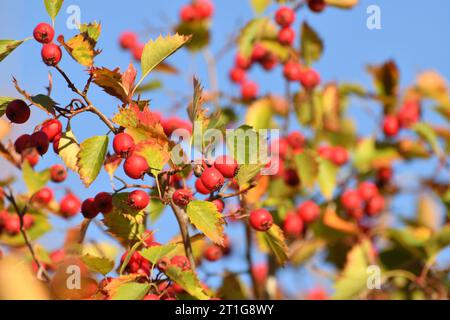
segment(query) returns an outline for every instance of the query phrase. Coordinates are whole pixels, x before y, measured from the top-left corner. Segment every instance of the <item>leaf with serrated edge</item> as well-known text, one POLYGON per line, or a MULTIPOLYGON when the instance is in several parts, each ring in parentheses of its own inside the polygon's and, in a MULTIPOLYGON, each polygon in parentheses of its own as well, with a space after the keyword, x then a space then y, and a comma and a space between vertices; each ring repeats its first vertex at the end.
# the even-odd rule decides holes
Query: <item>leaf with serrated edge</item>
POLYGON ((155 246, 148 248, 143 249, 140 253, 145 259, 149 260, 152 264, 156 264, 161 258, 165 257, 172 252, 177 248, 177 244, 169 244, 167 245, 159 246, 155 246))
POLYGON ((320 59, 323 49, 323 42, 315 30, 310 27, 305 21, 302 26, 301 33, 301 53, 302 57, 306 63, 308 65, 320 59))
POLYGON ((0 62, 2 61, 10 54, 19 46, 25 41, 29 39, 24 39, 26 40, 0 40, 0 62))
POLYGON ((99 174, 105 159, 108 147, 109 140, 108 136, 95 136, 88 139, 81 143, 80 147, 80 151, 78 154, 78 160, 77 164, 79 169, 79 174, 82 180, 86 187, 89 187, 99 174))
POLYGON ((63 0, 44 0, 45 7, 47 12, 52 20, 53 21, 54 21, 60 10, 62 6, 63 2, 63 0))
POLYGON ((121 285, 117 287, 114 294, 110 296, 111 300, 142 300, 148 292, 150 288, 150 284, 148 283, 129 282, 121 285))
POLYGON ((164 273, 173 281, 179 285, 188 293, 192 296, 200 300, 209 300, 210 298, 204 291, 199 279, 197 277, 195 273, 191 270, 183 271, 180 267, 170 265, 164 273))
POLYGON ((288 258, 288 248, 285 242, 285 238, 282 230, 278 226, 274 224, 267 232, 261 233, 267 246, 275 256, 277 261, 280 265, 284 265, 288 258))
POLYGON ((217 207, 211 202, 196 200, 189 202, 187 209, 187 214, 191 223, 199 230, 203 232, 207 237, 217 244, 222 245, 224 237, 223 228, 224 221, 217 209, 217 207))
POLYGON ((82 260, 87 267, 93 272, 99 273, 105 276, 107 274, 113 270, 114 266, 114 261, 111 260, 103 257, 96 257, 89 254, 86 254, 81 257, 82 260))
POLYGON ((65 133, 63 133, 59 141, 58 148, 58 153, 68 168, 75 172, 78 172, 77 160, 77 156, 79 152, 80 148, 76 139, 70 127, 69 127, 65 133))
POLYGON ((308 188, 312 188, 315 184, 318 172, 318 165, 315 154, 310 150, 304 150, 304 152, 296 155, 294 159, 295 159, 296 167, 298 173, 301 180, 302 185, 308 188))

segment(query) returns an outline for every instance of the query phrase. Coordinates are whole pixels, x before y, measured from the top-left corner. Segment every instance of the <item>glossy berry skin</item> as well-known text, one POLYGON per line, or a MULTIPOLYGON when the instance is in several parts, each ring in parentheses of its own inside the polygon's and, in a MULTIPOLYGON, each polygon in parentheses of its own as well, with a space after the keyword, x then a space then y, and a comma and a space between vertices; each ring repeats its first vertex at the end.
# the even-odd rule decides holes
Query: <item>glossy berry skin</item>
POLYGON ((304 224, 303 221, 299 215, 294 213, 289 213, 286 217, 284 222, 284 226, 283 228, 286 235, 293 238, 297 238, 301 236, 302 233, 304 228, 304 224))
POLYGON ((170 261, 171 264, 176 266, 180 268, 184 271, 185 271, 189 270, 191 266, 189 261, 187 257, 183 256, 174 256, 170 261))
POLYGON ((203 253, 203 257, 207 260, 211 262, 214 262, 219 260, 223 255, 222 249, 215 245, 211 245, 207 247, 203 253))
POLYGON ((245 70, 238 67, 234 67, 230 72, 229 76, 231 81, 238 84, 243 82, 246 78, 246 74, 245 70))
POLYGON ((49 66, 55 66, 60 62, 62 57, 62 53, 61 48, 57 45, 53 43, 49 43, 44 45, 41 51, 41 56, 43 60, 44 63, 49 66))
POLYGON ((272 216, 270 212, 265 209, 258 209, 251 212, 249 218, 250 226, 257 231, 264 232, 268 231, 272 226, 274 221, 272 216))
POLYGON ((291 8, 285 7, 281 7, 276 11, 275 16, 275 20, 278 25, 282 27, 289 27, 295 20, 295 13, 291 8))
POLYGON ((149 169, 149 167, 146 159, 141 156, 137 155, 133 155, 129 157, 125 160, 124 166, 124 170, 128 177, 132 178, 133 179, 141 179, 149 169))
POLYGON ((46 44, 52 42, 54 38, 55 33, 53 27, 50 25, 46 23, 39 23, 35 28, 33 32, 34 39, 39 42, 43 44, 46 44))
POLYGON ((18 124, 22 124, 26 122, 27 122, 30 117, 31 112, 29 106, 22 100, 12 100, 7 106, 6 111, 5 113, 8 119, 13 123, 18 124))
POLYGON ((119 40, 120 46, 124 49, 131 49, 135 47, 138 43, 138 38, 135 32, 123 32, 120 36, 119 40))
POLYGON ((113 209, 113 199, 111 194, 106 192, 99 192, 95 197, 95 205, 98 211, 104 214, 106 214, 110 213, 113 209))
POLYGON ((285 27, 280 30, 277 37, 278 40, 281 44, 289 46, 293 44, 295 39, 295 32, 292 28, 288 27, 285 27))
POLYGON ((366 211, 367 215, 371 216, 375 216, 382 212, 385 206, 385 201, 383 196, 378 194, 372 198, 368 201, 366 207, 366 211))
POLYGON ((113 144, 113 148, 116 154, 124 158, 128 157, 134 151, 135 145, 134 139, 128 134, 126 133, 119 133, 114 137, 113 144))
POLYGON ((66 168, 62 165, 53 165, 50 169, 50 176, 52 181, 56 183, 60 183, 66 180, 67 176, 67 172, 66 168))
POLYGON ((31 146, 31 136, 28 134, 23 134, 17 138, 14 144, 15 151, 19 154, 21 154, 23 151, 31 146))
POLYGON ((85 200, 84 200, 81 207, 81 212, 85 219, 92 219, 96 217, 99 213, 99 211, 96 206, 94 198, 89 198, 85 200))
POLYGON ((210 193, 210 190, 205 186, 204 185, 201 179, 200 178, 196 180, 195 185, 196 191, 200 193, 201 194, 206 195, 210 193))
POLYGON ((44 122, 41 127, 41 131, 45 133, 47 136, 50 142, 53 142, 55 138, 56 137, 62 133, 62 125, 60 121, 56 119, 51 119, 44 122))
POLYGON ((229 156, 224 155, 224 156, 217 157, 214 163, 214 167, 226 178, 234 178, 239 168, 239 166, 235 159, 229 156))
POLYGON ((395 136, 398 134, 399 128, 400 127, 398 118, 396 116, 392 115, 388 115, 384 118, 383 123, 383 130, 385 135, 390 137, 395 136))
POLYGON ((222 213, 224 209, 225 205, 224 201, 221 199, 216 199, 211 201, 216 207, 219 213, 222 213))
POLYGON ((134 209, 139 210, 141 210, 145 209, 148 205, 150 201, 150 197, 149 196, 145 191, 141 190, 133 190, 128 196, 128 205, 134 209))
POLYGON ((310 68, 309 68, 302 70, 299 80, 302 86, 307 90, 312 90, 317 87, 320 83, 321 79, 319 73, 314 70, 310 68))
POLYGON ((186 22, 190 22, 195 20, 196 18, 196 11, 192 5, 186 5, 182 7, 180 11, 180 17, 181 21, 186 22))
POLYGON ((49 187, 44 187, 33 195, 32 198, 32 203, 45 206, 49 204, 53 198, 53 193, 52 189, 48 188, 49 187))
POLYGON ((255 82, 251 81, 247 81, 241 84, 241 95, 243 100, 247 100, 246 101, 255 99, 258 95, 259 89, 258 85, 255 82))
POLYGON ((54 153, 57 154, 59 154, 59 143, 62 136, 60 133, 59 135, 55 136, 55 137, 52 144, 54 153))
POLYGON ((205 187, 211 192, 219 190, 223 185, 224 183, 224 176, 217 169, 210 167, 212 168, 206 168, 203 173, 200 179, 205 187))
POLYGON ((186 206, 192 201, 193 197, 192 192, 188 189, 178 189, 173 193, 172 198, 173 202, 178 206, 182 207, 186 206))
POLYGON ((60 204, 60 214, 64 217, 69 218, 75 216, 79 211, 80 213, 81 205, 81 201, 76 196, 69 192, 66 196, 61 199, 60 204))
POLYGON ((343 147, 337 146, 332 148, 331 160, 334 164, 338 166, 342 166, 346 164, 348 162, 349 158, 348 151, 343 147))
POLYGON ((20 233, 20 218, 16 215, 10 215, 4 222, 4 223, 3 227, 6 232, 11 235, 16 235, 20 233))
POLYGON ((267 54, 268 52, 264 46, 258 43, 256 43, 253 48, 252 51, 251 56, 251 60, 254 62, 258 62, 262 61, 267 54))
POLYGON ((321 12, 325 9, 327 5, 325 1, 326 0, 308 0, 307 3, 310 10, 316 13, 320 13, 321 12))
POLYGON ((48 150, 49 146, 49 141, 47 135, 43 132, 39 131, 34 133, 30 136, 30 142, 33 147, 35 147, 38 152, 41 156, 45 154, 48 150))
POLYGON ((299 81, 301 72, 301 67, 299 63, 291 61, 290 61, 286 63, 283 68, 283 74, 286 80, 291 81, 299 81))
POLYGON ((312 223, 318 219, 320 215, 320 207, 314 202, 310 200, 308 200, 299 206, 297 210, 297 214, 299 215, 303 222, 308 223, 312 223))
POLYGON ((376 185, 374 183, 370 182, 364 182, 360 184, 358 188, 358 192, 362 200, 367 201, 368 201, 378 195, 378 189, 376 185))
POLYGON ((362 206, 362 200, 360 196, 358 191, 354 190, 347 190, 342 194, 341 198, 341 202, 344 208, 348 210, 356 210, 362 206))

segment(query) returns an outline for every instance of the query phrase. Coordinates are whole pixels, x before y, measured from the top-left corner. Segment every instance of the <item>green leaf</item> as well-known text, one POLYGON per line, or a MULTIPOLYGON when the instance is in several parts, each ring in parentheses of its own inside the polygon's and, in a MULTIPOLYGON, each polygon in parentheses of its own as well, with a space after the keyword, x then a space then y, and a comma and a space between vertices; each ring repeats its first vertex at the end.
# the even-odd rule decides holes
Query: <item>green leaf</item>
POLYGON ((108 136, 95 136, 88 139, 81 143, 80 148, 78 155, 78 160, 77 164, 79 169, 79 174, 82 180, 86 187, 89 187, 92 183, 97 177, 103 165, 106 155, 108 147, 109 140, 108 136))
POLYGON ((148 248, 143 249, 140 253, 142 256, 153 264, 156 264, 161 258, 165 257, 172 252, 177 248, 177 244, 170 244, 166 245, 160 246, 155 246, 148 248))
POLYGON ((47 12, 52 20, 53 21, 54 21, 60 10, 62 6, 63 2, 63 0, 44 0, 45 7, 47 12))
POLYGON ((272 118, 273 114, 272 107, 272 103, 271 99, 264 98, 256 101, 251 104, 248 108, 246 116, 246 124, 251 127, 255 130, 272 128, 272 118))
POLYGON ((170 159, 170 153, 158 144, 151 141, 136 145, 134 153, 141 156, 145 158, 150 168, 151 173, 155 176, 159 173, 168 162, 170 159))
POLYGON ((151 80, 147 82, 142 84, 141 84, 139 88, 137 88, 135 92, 137 93, 141 93, 153 91, 160 89, 163 87, 163 83, 159 80, 151 80))
POLYGON ((192 296, 200 300, 208 300, 211 298, 204 292, 202 284, 201 285, 200 281, 192 270, 184 271, 181 268, 170 265, 165 272, 165 273, 171 280, 179 285, 188 293, 192 296))
POLYGON ((184 36, 177 34, 173 35, 169 35, 165 37, 160 36, 155 41, 151 40, 145 45, 141 60, 141 65, 142 73, 141 78, 136 86, 137 88, 151 71, 167 58, 173 54, 189 41, 191 37, 189 36, 184 36))
POLYGON ((217 244, 222 245, 224 237, 223 228, 224 221, 217 209, 217 207, 211 202, 206 201, 194 200, 189 203, 187 207, 187 214, 191 223, 198 229, 202 232, 210 239, 217 244))
POLYGON ((146 283, 128 282, 130 283, 125 283, 116 288, 115 293, 111 296, 111 300, 142 300, 148 292, 150 288, 150 283, 146 283))
POLYGON ((360 294, 367 289, 367 279, 368 277, 367 268, 369 264, 368 258, 368 254, 370 254, 370 242, 366 241, 356 245, 348 252, 346 263, 341 275, 335 283, 335 292, 332 299, 345 300, 356 298, 360 294))
POLYGON ((290 255, 290 262, 295 266, 299 266, 303 264, 308 260, 314 256, 318 251, 324 247, 325 241, 318 239, 311 239, 305 240, 300 243, 296 246, 292 246, 292 251, 290 255))
POLYGON ((285 238, 283 232, 280 227, 274 224, 267 232, 257 233, 262 235, 265 245, 269 248, 276 258, 277 262, 281 265, 285 264, 288 258, 288 248, 285 242, 285 238))
POLYGON ((262 165, 252 164, 242 164, 244 165, 240 165, 236 178, 239 185, 240 186, 242 186, 248 183, 259 174, 263 166, 262 165))
POLYGON ((86 264, 90 271, 102 274, 104 276, 106 275, 114 269, 114 261, 111 260, 107 258, 102 257, 98 257, 88 254, 81 256, 82 261, 86 264))
POLYGON ((312 150, 305 150, 301 153, 296 155, 294 159, 296 164, 297 172, 300 178, 302 185, 308 188, 312 188, 316 181, 319 170, 319 165, 317 161, 317 157, 312 150))
POLYGON ((328 200, 332 199, 336 187, 337 179, 337 175, 339 168, 337 167, 331 162, 325 159, 319 159, 319 164, 318 181, 320 190, 323 196, 328 200))
POLYGON ((431 147, 438 157, 443 157, 444 153, 440 145, 439 144, 438 138, 436 133, 433 129, 429 124, 423 122, 419 122, 419 123, 414 124, 412 128, 416 133, 429 143, 431 147))
MULTIPOLYGON (((162 202, 162 201, 154 197, 153 196, 150 200, 148 216, 149 216, 151 223, 155 223, 161 216, 164 211, 165 207, 165 206, 162 202)), ((158 195, 156 190, 154 195, 158 195)))
POLYGON ((250 0, 251 5, 256 14, 262 14, 270 5, 272 1, 270 0, 250 0))
POLYGON ((23 178, 28 190, 28 194, 31 196, 35 194, 35 193, 43 188, 47 184, 50 179, 50 171, 49 169, 39 172, 34 171, 26 160, 23 165, 22 170, 23 178))
POLYGON ((46 95, 40 94, 37 95, 33 96, 32 95, 31 99, 33 102, 39 105, 45 109, 50 112, 52 112, 54 107, 58 105, 52 98, 46 95))
POLYGON ((25 41, 29 40, 27 39, 23 40, 0 40, 0 62, 2 61, 19 46, 25 41))
POLYGON ((101 32, 101 24, 95 21, 87 24, 84 24, 86 23, 80 25, 80 32, 86 34, 87 34, 87 36, 95 42, 98 42, 101 32))
POLYGON ((239 53, 246 59, 250 58, 253 49, 254 43, 264 40, 271 39, 276 39, 277 35, 277 29, 276 27, 269 18, 259 18, 251 20, 241 31, 240 35, 237 41, 239 53))
POLYGON ((231 273, 227 273, 224 277, 221 286, 218 291, 217 296, 224 300, 246 300, 247 297, 244 285, 237 275, 231 273))
POLYGON ((295 55, 295 53, 291 47, 285 46, 281 44, 276 40, 263 40, 258 42, 259 44, 276 57, 277 57, 280 62, 285 62, 295 55))
POLYGON ((77 163, 78 159, 77 158, 80 148, 76 139, 70 127, 68 127, 67 132, 63 133, 59 141, 58 150, 59 155, 64 162, 66 166, 74 172, 78 172, 78 168, 77 163))
POLYGON ((178 34, 188 36, 192 36, 191 40, 186 43, 185 47, 192 52, 197 52, 204 48, 209 44, 211 36, 210 34, 209 21, 190 21, 188 22, 182 22, 176 26, 175 30, 178 34))
POLYGON ((305 21, 302 25, 301 34, 301 55, 306 64, 310 65, 314 62, 320 59, 323 51, 323 42, 315 30, 310 27, 305 21))
POLYGON ((0 117, 1 117, 5 114, 6 110, 7 107, 9 103, 15 100, 16 100, 16 98, 6 97, 0 97, 0 117))

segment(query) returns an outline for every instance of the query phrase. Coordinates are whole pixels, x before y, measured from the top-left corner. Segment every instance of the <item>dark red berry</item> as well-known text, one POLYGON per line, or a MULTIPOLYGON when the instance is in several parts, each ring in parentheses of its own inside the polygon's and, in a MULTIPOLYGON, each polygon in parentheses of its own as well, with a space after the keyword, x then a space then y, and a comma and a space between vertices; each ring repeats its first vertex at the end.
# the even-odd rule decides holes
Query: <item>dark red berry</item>
POLYGON ((40 155, 44 155, 48 150, 49 146, 49 140, 47 136, 44 132, 39 131, 34 133, 33 133, 30 138, 30 142, 32 146, 36 148, 36 149, 40 155))
POLYGON ((46 23, 39 23, 35 28, 33 32, 34 39, 39 42, 45 44, 52 42, 54 38, 55 33, 53 27, 50 25, 46 23))
POLYGON ((55 136, 53 142, 53 150, 55 154, 59 154, 59 143, 62 136, 60 133, 59 135, 55 136))
POLYGON ((134 139, 128 134, 126 133, 119 133, 114 137, 113 144, 113 148, 116 154, 120 156, 125 158, 129 156, 134 151, 135 145, 134 139))
POLYGON ((300 179, 296 170, 294 169, 286 169, 284 172, 283 179, 284 177, 284 182, 289 186, 294 187, 298 186, 300 183, 300 179))
POLYGON ((31 112, 29 106, 22 100, 12 100, 7 106, 6 111, 5 113, 7 117, 12 123, 21 124, 27 122, 30 117, 31 112))
POLYGON ((296 131, 295 131, 288 135, 288 136, 286 139, 289 145, 294 151, 301 150, 304 146, 305 142, 305 138, 300 132, 296 131))
POLYGON ((249 220, 251 227, 257 231, 259 231, 264 232, 269 230, 272 226, 274 221, 272 216, 269 211, 268 211, 264 209, 259 209, 252 211, 250 214, 249 220))
POLYGON ((325 9, 327 5, 325 1, 326 0, 308 0, 307 3, 310 10, 316 13, 320 13, 321 12, 325 9))
POLYGON ((17 138, 14 144, 15 151, 19 154, 20 154, 26 149, 30 147, 31 147, 31 136, 28 134, 24 134, 17 138))
POLYGON ((242 56, 241 54, 237 54, 235 58, 235 66, 238 68, 245 70, 249 69, 251 65, 251 63, 250 59, 248 59, 242 56))
POLYGON ((87 198, 82 204, 81 208, 81 212, 86 219, 92 219, 96 217, 99 213, 99 211, 96 206, 94 198, 87 198))
POLYGON ((131 192, 128 196, 128 202, 129 206, 137 210, 142 210, 146 208, 148 206, 150 199, 149 194, 142 190, 136 190, 131 192))
POLYGON ((129 157, 125 160, 124 166, 124 170, 127 175, 128 176, 133 179, 141 179, 149 169, 149 167, 146 159, 141 156, 137 155, 133 155, 129 157))
POLYGON ((106 192, 99 192, 95 197, 95 205, 98 211, 104 214, 107 214, 111 212, 113 208, 113 199, 111 194, 106 192))
POLYGON ((200 179, 205 187, 211 192, 219 190, 223 185, 224 183, 224 177, 219 170, 218 170, 214 168, 206 168, 203 173, 200 179))
POLYGON ((49 66, 56 66, 60 61, 62 57, 62 53, 61 48, 57 45, 53 43, 49 43, 44 45, 41 51, 41 56, 43 60, 44 63, 49 66))
POLYGON ((67 176, 67 172, 66 168, 62 165, 54 165, 50 168, 50 172, 51 180, 56 183, 60 183, 66 180, 67 176))
POLYGON ((50 142, 53 142, 55 138, 59 135, 61 135, 62 129, 62 125, 60 121, 56 119, 51 119, 46 121, 42 124, 41 131, 45 133, 47 136, 50 142))
POLYGON ((186 206, 192 201, 193 197, 192 192, 188 189, 178 189, 173 193, 172 198, 173 202, 178 206, 184 207, 185 206, 186 206))

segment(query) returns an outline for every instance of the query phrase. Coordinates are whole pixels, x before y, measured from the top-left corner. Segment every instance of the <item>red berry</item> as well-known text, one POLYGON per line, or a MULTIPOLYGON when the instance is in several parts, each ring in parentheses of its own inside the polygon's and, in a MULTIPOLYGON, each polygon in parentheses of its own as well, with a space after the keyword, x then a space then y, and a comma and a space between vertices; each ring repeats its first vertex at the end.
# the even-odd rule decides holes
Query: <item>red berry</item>
POLYGON ((55 136, 55 137, 53 141, 53 150, 55 154, 59 154, 59 143, 62 136, 60 133, 59 135, 55 136))
POLYGON ((289 81, 298 81, 300 80, 301 68, 300 64, 296 62, 290 61, 284 65, 283 72, 284 77, 289 81))
POLYGON ((329 160, 333 159, 332 158, 333 152, 333 148, 329 146, 321 146, 320 148, 319 146, 318 152, 321 158, 329 160))
MULTIPOLYGON (((136 250, 131 256, 126 266, 125 265, 125 270, 130 273, 138 273, 136 272, 140 269, 142 258, 142 257, 136 250)), ((127 251, 122 255, 121 260, 120 264, 121 262, 122 265, 125 261, 125 260, 129 254, 129 251, 127 251)))
POLYGON ((257 84, 255 82, 251 81, 247 81, 241 84, 241 95, 243 100, 252 100, 256 98, 258 94, 259 89, 257 84))
POLYGON ((367 214, 370 216, 374 216, 378 214, 384 209, 385 205, 385 201, 383 196, 378 194, 377 194, 367 202, 366 209, 367 214))
POLYGON ((300 179, 295 169, 286 169, 284 172, 283 179, 284 177, 284 182, 289 186, 294 187, 298 186, 300 183, 300 179))
POLYGON ((266 56, 268 51, 267 51, 265 47, 259 43, 256 43, 252 49, 251 60, 255 62, 257 61, 261 61, 266 56))
POLYGON ((33 32, 34 39, 39 42, 45 44, 52 42, 54 38, 55 33, 53 27, 50 25, 46 23, 39 23, 35 28, 33 32))
POLYGON ((321 12, 325 9, 327 4, 326 4, 325 0, 308 0, 308 2, 307 3, 310 10, 316 13, 320 13, 321 12))
POLYGON ((229 76, 231 81, 238 84, 243 82, 246 78, 246 74, 245 70, 238 67, 234 67, 230 72, 229 76))
POLYGON ((235 159, 229 156, 223 156, 217 157, 214 163, 214 167, 226 178, 233 178, 236 174, 239 168, 238 164, 235 159))
POLYGON ((278 25, 282 27, 287 27, 291 25, 294 22, 295 18, 295 13, 291 8, 285 7, 281 7, 276 11, 275 16, 275 20, 278 25))
POLYGON ((74 216, 80 211, 81 207, 81 203, 79 199, 74 194, 70 193, 69 192, 66 196, 61 199, 60 204, 60 214, 64 217, 69 218, 74 216))
POLYGON ((142 56, 145 46, 142 44, 138 44, 133 48, 132 49, 132 54, 134 59, 139 62, 141 61, 142 56))
POLYGON ((27 122, 30 117, 31 112, 29 106, 22 100, 12 100, 7 106, 6 111, 5 113, 7 117, 12 123, 21 124, 27 122))
POLYGON ((340 166, 341 166, 347 163, 349 159, 348 151, 343 147, 338 146, 332 148, 332 152, 331 159, 330 159, 335 165, 340 166))
POLYGON ((299 215, 303 222, 307 223, 311 223, 315 221, 319 218, 320 214, 320 209, 318 205, 314 202, 310 200, 308 200, 299 206, 297 210, 298 215, 299 215))
POLYGON ((149 195, 144 191, 142 190, 136 190, 131 192, 128 196, 128 202, 129 206, 137 210, 142 210, 146 208, 148 206, 150 199, 149 195))
POLYGON ((393 115, 388 115, 384 118, 383 123, 383 130, 386 136, 396 136, 399 130, 399 121, 397 117, 393 115))
POLYGON ((106 192, 99 192, 95 197, 95 205, 98 211, 104 214, 106 214, 110 213, 113 209, 113 199, 111 194, 106 192))
POLYGON ((266 280, 269 272, 269 268, 267 264, 265 263, 260 263, 262 264, 257 264, 253 266, 252 267, 251 272, 253 276, 258 283, 265 283, 266 280))
POLYGON ((207 194, 211 193, 209 189, 204 186, 204 185, 200 178, 196 180, 195 185, 196 191, 200 193, 200 194, 207 195, 207 194))
POLYGON ((299 79, 302 86, 307 90, 311 90, 318 86, 320 83, 320 75, 314 70, 310 68, 306 68, 308 69, 303 69, 301 73, 300 74, 300 79, 299 79))
POLYGON ((206 0, 199 0, 195 2, 192 5, 195 11, 195 17, 201 20, 210 18, 213 14, 214 9, 213 5, 210 1, 206 0))
POLYGON ((34 133, 30 136, 30 142, 32 146, 36 148, 36 149, 40 155, 44 155, 48 150, 49 146, 49 140, 47 136, 44 132, 39 131, 34 133))
POLYGON ((181 21, 186 22, 190 22, 196 19, 196 11, 192 5, 186 5, 182 7, 180 11, 180 17, 181 21))
POLYGON ((288 136, 286 139, 289 145, 294 151, 302 149, 305 143, 305 138, 300 132, 296 131, 295 131, 288 135, 288 136))
POLYGON ((135 145, 134 139, 128 134, 126 133, 119 133, 114 137, 113 144, 113 148, 116 154, 120 156, 125 158, 129 156, 134 151, 135 145))
POLYGON ((132 49, 137 46, 138 42, 138 36, 133 32, 123 32, 120 36, 119 40, 120 46, 124 49, 132 49))
POLYGON ((418 121, 420 117, 420 106, 418 102, 414 101, 406 101, 402 106, 399 112, 398 113, 398 119, 401 127, 405 128, 410 127, 410 126, 418 121))
POLYGON ((184 271, 185 271, 189 270, 191 266, 189 260, 184 256, 174 256, 170 261, 171 264, 176 266, 180 268, 184 271))
POLYGON ((358 188, 358 192, 362 200, 367 201, 378 195, 378 189, 376 185, 374 183, 370 182, 364 182, 360 184, 358 188))
POLYGON ((249 220, 251 227, 257 231, 259 231, 264 232, 269 230, 272 226, 274 221, 272 216, 268 210, 264 209, 259 209, 252 211, 250 214, 249 220))
POLYGON ((87 198, 82 204, 81 208, 81 212, 86 219, 92 219, 96 217, 99 213, 99 211, 96 206, 94 198, 87 198))
POLYGON ((60 61, 62 57, 62 53, 61 48, 57 45, 53 43, 49 43, 44 45, 41 51, 41 56, 45 64, 49 66, 56 66, 60 61))
POLYGON ((50 253, 50 258, 53 264, 58 264, 65 260, 65 256, 66 258, 66 253, 64 249, 57 249, 59 250, 54 250, 54 251, 50 253))
POLYGON ((218 211, 218 212, 222 213, 224 209, 225 204, 223 200, 221 199, 216 199, 211 201, 216 207, 218 211))
POLYGON ((289 146, 288 142, 285 138, 281 138, 281 139, 273 141, 271 144, 271 152, 276 155, 277 154, 279 155, 281 159, 285 159, 288 153, 288 150, 289 146))
POLYGON ((173 193, 172 198, 173 202, 178 206, 184 207, 185 206, 186 206, 192 201, 193 197, 192 192, 188 189, 178 189, 173 193))
POLYGON ((158 295, 154 294, 149 294, 145 296, 144 296, 143 300, 160 300, 160 297, 158 295))
POLYGON ((251 65, 251 63, 250 59, 248 59, 242 56, 241 54, 237 54, 235 58, 235 66, 238 68, 245 70, 249 69, 251 65))
POLYGON ((274 55, 270 53, 267 53, 260 62, 260 63, 264 69, 264 70, 269 71, 270 71, 277 65, 278 61, 277 57, 274 55))
POLYGON ((149 230, 145 230, 143 234, 143 239, 145 239, 144 242, 147 247, 157 246, 158 244, 155 240, 153 233, 149 230))
POLYGON ((209 261, 212 262, 214 262, 220 259, 223 255, 221 248, 215 245, 211 245, 207 247, 203 253, 204 258, 209 261))
POLYGON ((149 167, 146 159, 141 156, 137 155, 134 155, 127 158, 124 164, 124 170, 128 177, 132 178, 133 179, 141 179, 149 169, 149 167))
POLYGON ((55 138, 59 135, 61 135, 62 129, 62 125, 60 121, 56 119, 51 119, 46 121, 42 124, 41 131, 45 133, 47 136, 50 142, 53 142, 55 138))
POLYGON ((186 130, 190 135, 192 132, 192 124, 189 122, 184 120, 177 117, 171 117, 161 122, 162 125, 165 133, 169 138, 175 130, 180 129, 186 130))
POLYGON ((33 167, 39 162, 40 156, 38 152, 35 148, 31 148, 33 149, 26 149, 22 156, 23 160, 27 162, 32 167, 33 167))
POLYGON ((5 221, 3 227, 6 232, 11 235, 16 235, 20 233, 20 218, 16 215, 9 215, 5 221))
POLYGON ((50 172, 51 180, 56 183, 60 183, 66 180, 67 176, 67 172, 66 168, 62 165, 54 165, 50 168, 50 172))
POLYGON ((294 213, 289 213, 286 217, 284 223, 284 231, 286 235, 291 237, 296 238, 300 237, 303 231, 304 225, 303 221, 300 216, 294 213))
POLYGON ((393 171, 391 167, 381 167, 377 172, 377 180, 381 182, 382 183, 387 183, 391 180, 393 175, 393 171))
POLYGON ((31 147, 31 136, 27 134, 24 134, 17 138, 14 144, 15 151, 19 154, 20 154, 26 149, 30 147, 31 147))
POLYGON ((348 210, 356 210, 362 207, 362 200, 357 190, 347 190, 342 194, 341 198, 341 202, 344 208, 348 210))
POLYGON ((221 172, 214 168, 206 168, 203 173, 200 179, 205 187, 211 192, 219 190, 223 185, 224 183, 224 177, 221 173, 221 172))
POLYGON ((32 203, 45 206, 46 205, 48 205, 53 198, 53 193, 52 189, 48 188, 49 187, 44 187, 33 195, 31 201, 32 199, 32 203))
POLYGON ((278 40, 281 44, 289 46, 292 45, 295 39, 295 32, 292 28, 288 27, 287 27, 280 29, 280 30, 277 37, 278 40))

